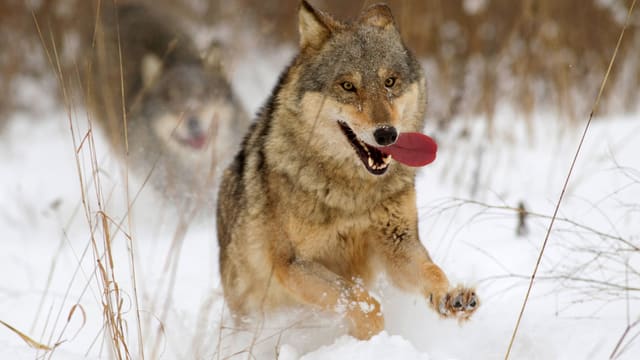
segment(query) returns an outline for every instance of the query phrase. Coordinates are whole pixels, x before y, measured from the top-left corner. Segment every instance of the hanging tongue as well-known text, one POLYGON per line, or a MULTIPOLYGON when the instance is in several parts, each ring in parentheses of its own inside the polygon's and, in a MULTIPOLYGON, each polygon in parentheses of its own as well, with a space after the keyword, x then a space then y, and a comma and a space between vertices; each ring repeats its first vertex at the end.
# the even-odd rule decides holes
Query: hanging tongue
POLYGON ((199 135, 194 135, 183 141, 190 146, 195 149, 199 149, 204 148, 204 147, 207 143, 207 138, 206 134, 197 134, 199 135))
POLYGON ((378 147, 377 149, 384 153, 392 156, 392 158, 399 162, 409 166, 417 167, 424 166, 434 161, 436 157, 437 145, 431 137, 420 133, 400 133, 396 142, 391 145, 383 147, 378 147))

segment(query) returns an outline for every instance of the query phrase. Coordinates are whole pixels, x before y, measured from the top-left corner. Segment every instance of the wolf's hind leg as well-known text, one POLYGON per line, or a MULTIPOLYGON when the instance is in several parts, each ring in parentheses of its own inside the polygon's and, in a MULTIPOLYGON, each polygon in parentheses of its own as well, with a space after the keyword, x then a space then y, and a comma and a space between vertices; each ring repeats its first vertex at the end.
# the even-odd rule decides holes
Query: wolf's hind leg
POLYGON ((326 310, 345 315, 350 323, 350 334, 359 339, 368 339, 384 329, 384 319, 380 309, 380 304, 364 289, 360 286, 350 282, 332 272, 322 265, 313 261, 295 260, 276 265, 275 274, 278 280, 297 300, 306 304, 314 305, 326 310))

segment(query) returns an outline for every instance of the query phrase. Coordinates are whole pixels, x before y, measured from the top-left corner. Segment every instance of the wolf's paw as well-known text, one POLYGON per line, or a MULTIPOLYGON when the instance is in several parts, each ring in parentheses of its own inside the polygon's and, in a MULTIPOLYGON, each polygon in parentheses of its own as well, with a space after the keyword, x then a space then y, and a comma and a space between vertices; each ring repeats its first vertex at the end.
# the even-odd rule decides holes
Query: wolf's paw
POLYGON ((348 317, 351 323, 349 334, 360 340, 367 340, 380 332, 384 329, 384 318, 381 311, 380 305, 374 298, 369 298, 364 301, 360 301, 353 303, 348 312, 348 317))
POLYGON ((381 332, 384 328, 384 318, 381 313, 377 313, 359 317, 354 323, 350 330, 350 335, 360 340, 368 340, 373 336, 381 332))
POLYGON ((479 305, 479 300, 473 289, 466 288, 459 286, 438 297, 431 295, 431 304, 442 317, 454 317, 461 321, 467 320, 475 311, 479 305))

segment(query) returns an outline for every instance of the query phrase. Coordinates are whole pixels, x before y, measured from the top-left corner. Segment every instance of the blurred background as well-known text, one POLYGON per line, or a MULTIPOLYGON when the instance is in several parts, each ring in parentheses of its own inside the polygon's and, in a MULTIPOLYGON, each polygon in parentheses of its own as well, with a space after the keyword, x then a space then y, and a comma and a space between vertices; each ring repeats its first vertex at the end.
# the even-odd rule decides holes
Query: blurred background
MULTIPOLYGON (((424 60, 430 84, 430 116, 442 126, 460 116, 481 115, 491 124, 498 104, 505 103, 526 114, 537 108, 558 112, 563 121, 571 122, 588 113, 624 22, 630 0, 455 0, 451 1, 433 0, 416 1, 392 0, 387 2, 391 7, 408 46, 424 60)), ((62 67, 73 73, 74 62, 83 46, 89 45, 83 37, 92 26, 96 16, 96 2, 81 0, 3 0, 0 5, 0 109, 4 112, 31 106, 29 99, 20 99, 17 79, 24 77, 41 77, 53 73, 44 53, 42 41, 47 49, 52 50, 55 43, 62 67), (39 38, 33 19, 38 21, 43 39, 39 38)), ((202 34, 204 28, 227 43, 228 61, 232 63, 246 55, 248 50, 265 49, 275 46, 294 46, 297 39, 296 15, 298 0, 263 1, 259 0, 224 1, 220 0, 159 0, 150 2, 155 7, 164 8, 202 34)), ((621 47, 618 63, 611 76, 602 109, 603 113, 623 113, 638 110, 638 101, 640 36, 636 30, 640 24, 640 15, 636 12, 621 47)), ((313 4, 343 20, 352 19, 361 9, 376 1, 315 0, 313 4)))
MULTIPOLYGON (((126 322, 126 342, 133 355, 146 350, 148 359, 249 358, 258 343, 271 360, 279 350, 282 359, 297 359, 296 354, 320 348, 316 358, 369 358, 356 341, 340 338, 323 356, 321 347, 335 342, 335 322, 297 332, 289 331, 297 324, 287 318, 283 326, 265 327, 261 333, 236 329, 226 309, 219 282, 216 232, 212 214, 203 221, 179 220, 164 201, 138 194, 133 186, 100 132, 91 130, 83 99, 68 99, 74 85, 79 83, 84 54, 93 44, 93 30, 100 3, 144 3, 163 12, 185 27, 202 51, 215 39, 223 44, 224 67, 242 104, 253 115, 267 98, 280 72, 296 52, 298 0, 126 0, 0 0, 0 319, 46 344, 55 345, 58 359, 128 358, 114 355, 109 343, 119 340, 106 331, 109 313, 126 322), (112 250, 115 260, 112 280, 101 283, 96 275, 97 262, 112 250), (87 319, 73 312, 80 303, 87 319), (117 297, 108 313, 104 302, 117 297)), ((570 164, 624 24, 631 0, 388 0, 407 46, 419 56, 427 75, 429 98, 426 133, 439 140, 438 161, 419 171, 416 183, 421 236, 433 258, 455 281, 461 279, 477 287, 484 306, 467 326, 439 320, 422 299, 398 294, 381 285, 389 333, 365 345, 379 355, 403 345, 395 358, 464 359, 502 359, 570 164)), ((514 359, 639 359, 640 343, 640 154, 640 9, 635 9, 569 187, 540 269, 514 359)), ((309 0, 312 4, 342 20, 352 19, 365 7, 377 1, 309 0)), ((34 351, 12 332, 0 327, 0 358, 33 358, 34 351)), ((42 350, 34 357, 57 358, 42 350)))

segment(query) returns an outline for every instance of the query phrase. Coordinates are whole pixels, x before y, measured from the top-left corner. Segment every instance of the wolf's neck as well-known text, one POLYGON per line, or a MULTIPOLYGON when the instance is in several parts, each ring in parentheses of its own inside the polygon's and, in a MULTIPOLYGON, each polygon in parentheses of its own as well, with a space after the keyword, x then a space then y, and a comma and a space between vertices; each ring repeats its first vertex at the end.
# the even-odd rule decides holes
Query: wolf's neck
MULTIPOLYGON (((321 205, 348 214, 356 214, 366 212, 389 199, 414 187, 414 173, 410 170, 399 168, 394 169, 384 176, 366 175, 371 178, 366 181, 355 172, 363 170, 349 164, 313 163, 319 159, 306 159, 302 157, 297 159, 285 159, 277 164, 273 164, 275 169, 272 179, 283 182, 286 187, 290 188, 290 196, 305 202, 321 205)), ((395 163, 397 167, 402 166, 395 163)))

